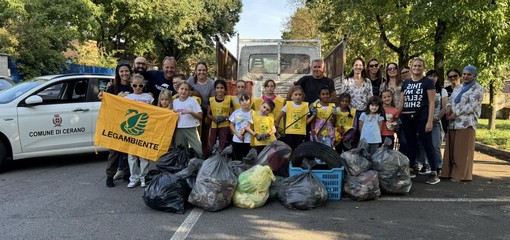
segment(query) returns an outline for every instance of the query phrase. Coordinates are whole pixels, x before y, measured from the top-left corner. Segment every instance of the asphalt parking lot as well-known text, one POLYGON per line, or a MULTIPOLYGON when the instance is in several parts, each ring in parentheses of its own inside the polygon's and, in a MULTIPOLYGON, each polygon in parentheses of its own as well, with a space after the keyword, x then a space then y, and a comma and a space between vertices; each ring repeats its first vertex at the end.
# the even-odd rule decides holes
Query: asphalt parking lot
POLYGON ((276 201, 269 202, 263 207, 251 210, 232 207, 217 212, 207 212, 191 207, 183 214, 174 214, 153 210, 146 206, 141 197, 143 193, 143 188, 128 189, 122 180, 117 180, 114 188, 105 188, 105 177, 106 155, 87 155, 25 160, 13 163, 6 172, 0 173, 0 239, 240 239, 460 239, 510 239, 510 163, 476 152, 474 171, 475 179, 470 182, 454 183, 444 180, 436 185, 425 185, 425 176, 418 176, 413 182, 412 191, 406 196, 381 196, 378 200, 362 202, 354 201, 344 198, 340 201, 327 201, 323 207, 306 211, 288 209, 276 201))

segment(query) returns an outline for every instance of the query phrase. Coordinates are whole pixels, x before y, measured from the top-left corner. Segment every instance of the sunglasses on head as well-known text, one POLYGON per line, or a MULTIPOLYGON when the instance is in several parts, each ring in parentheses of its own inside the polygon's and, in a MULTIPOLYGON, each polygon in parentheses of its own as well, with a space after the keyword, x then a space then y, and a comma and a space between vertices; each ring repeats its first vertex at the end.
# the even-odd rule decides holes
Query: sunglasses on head
POLYGON ((144 86, 144 84, 132 84, 132 87, 135 88, 143 88, 144 86))

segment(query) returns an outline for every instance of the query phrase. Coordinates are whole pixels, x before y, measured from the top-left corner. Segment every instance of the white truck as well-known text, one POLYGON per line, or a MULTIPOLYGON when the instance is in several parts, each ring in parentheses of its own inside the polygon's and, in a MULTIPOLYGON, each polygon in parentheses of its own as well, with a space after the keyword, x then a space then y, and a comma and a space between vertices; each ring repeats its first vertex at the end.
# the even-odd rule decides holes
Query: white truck
MULTIPOLYGON (((265 80, 271 79, 276 82, 275 94, 285 97, 290 87, 302 77, 311 74, 310 68, 312 60, 321 58, 321 43, 320 39, 302 40, 260 39, 239 39, 238 35, 237 44, 237 58, 217 39, 216 49, 218 78, 234 81, 238 80, 251 81, 253 85, 252 93, 254 97, 260 97, 263 91, 263 84, 265 80)), ((345 59, 345 38, 335 49, 324 58, 325 64, 325 75, 331 78, 338 78, 343 76, 345 59)))

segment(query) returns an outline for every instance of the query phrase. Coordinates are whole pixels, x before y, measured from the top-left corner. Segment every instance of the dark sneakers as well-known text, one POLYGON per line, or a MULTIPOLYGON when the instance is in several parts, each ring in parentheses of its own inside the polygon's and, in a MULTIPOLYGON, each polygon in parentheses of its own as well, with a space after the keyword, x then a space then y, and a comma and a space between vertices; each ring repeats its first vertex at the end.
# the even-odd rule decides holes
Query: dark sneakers
POLYGON ((418 171, 418 174, 423 175, 432 173, 431 172, 431 171, 430 167, 424 166, 418 171))
POLYGON ((113 177, 107 177, 106 180, 106 186, 109 187, 114 187, 113 177))
POLYGON ((440 182, 440 179, 438 177, 436 172, 434 171, 432 172, 431 172, 426 182, 427 184, 431 184, 432 185, 436 184, 440 182))

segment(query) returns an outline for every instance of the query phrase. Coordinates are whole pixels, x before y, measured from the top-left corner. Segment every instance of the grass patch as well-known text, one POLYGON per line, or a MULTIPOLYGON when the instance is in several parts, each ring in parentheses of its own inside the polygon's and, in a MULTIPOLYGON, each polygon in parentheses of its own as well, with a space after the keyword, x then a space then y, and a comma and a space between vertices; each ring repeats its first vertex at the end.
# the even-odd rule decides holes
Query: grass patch
POLYGON ((496 120, 496 130, 491 131, 487 129, 488 123, 488 119, 478 119, 478 128, 476 132, 476 141, 489 145, 494 146, 501 149, 510 150, 510 120, 496 120))

